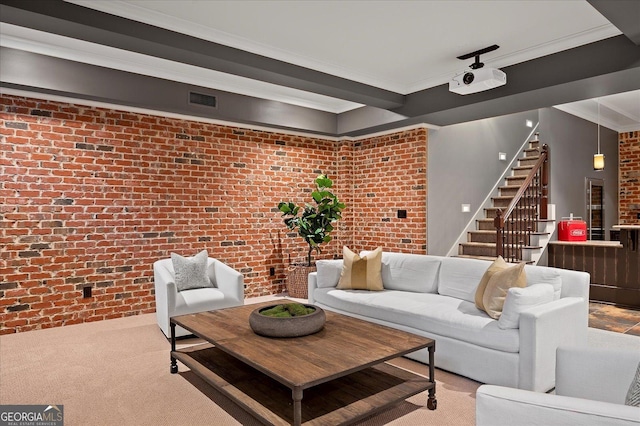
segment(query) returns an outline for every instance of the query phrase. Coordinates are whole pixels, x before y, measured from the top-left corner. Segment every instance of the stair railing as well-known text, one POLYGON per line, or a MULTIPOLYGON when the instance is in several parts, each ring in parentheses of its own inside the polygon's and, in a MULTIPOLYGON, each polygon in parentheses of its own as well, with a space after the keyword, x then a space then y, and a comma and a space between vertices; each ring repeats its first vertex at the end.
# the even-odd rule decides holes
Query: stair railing
POLYGON ((508 262, 520 262, 523 258, 523 250, 530 245, 531 233, 537 232, 538 220, 547 220, 549 169, 549 145, 543 144, 539 158, 523 183, 511 201, 505 212, 498 208, 494 220, 494 225, 496 229, 496 256, 501 256, 508 262))

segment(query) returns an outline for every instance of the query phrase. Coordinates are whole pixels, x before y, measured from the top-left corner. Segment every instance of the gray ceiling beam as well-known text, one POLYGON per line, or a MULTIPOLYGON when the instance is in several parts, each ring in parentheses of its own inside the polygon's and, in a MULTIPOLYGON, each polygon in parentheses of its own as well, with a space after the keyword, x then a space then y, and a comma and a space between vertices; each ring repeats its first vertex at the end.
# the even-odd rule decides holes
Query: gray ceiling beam
POLYGON ((614 76, 625 70, 640 70, 640 47, 621 35, 507 67, 502 69, 507 75, 507 85, 495 89, 468 95, 459 95, 449 92, 446 84, 407 95, 405 105, 392 111, 398 114, 409 117, 428 117, 436 121, 426 121, 436 125, 446 125, 462 121, 458 115, 462 109, 478 111, 467 118, 472 120, 496 116, 507 109, 511 112, 520 112, 532 107, 537 108, 546 107, 616 93, 620 91, 640 89, 640 79, 630 80, 621 82, 627 89, 610 92, 608 87, 602 85, 607 79, 598 80, 597 77, 610 75, 614 76), (553 91, 546 97, 540 98, 539 94, 541 90, 550 87, 558 89, 570 84, 573 90, 560 90, 556 96, 553 91), (584 82, 576 85, 575 82, 584 82))
POLYGON ((0 87, 38 93, 42 93, 147 109, 218 120, 300 131, 332 136, 336 134, 337 119, 335 114, 280 102, 251 97, 123 71, 106 68, 4 47, 0 47, 0 87), (190 92, 216 97, 216 106, 212 107, 190 103, 190 92))
POLYGON ((616 27, 627 37, 637 45, 640 45, 640 1, 636 0, 587 0, 594 8, 616 27))
POLYGON ((275 84, 386 109, 402 106, 404 99, 403 95, 379 88, 248 52, 172 31, 94 10, 59 0, 0 0, 0 18, 3 22, 152 56, 275 84))

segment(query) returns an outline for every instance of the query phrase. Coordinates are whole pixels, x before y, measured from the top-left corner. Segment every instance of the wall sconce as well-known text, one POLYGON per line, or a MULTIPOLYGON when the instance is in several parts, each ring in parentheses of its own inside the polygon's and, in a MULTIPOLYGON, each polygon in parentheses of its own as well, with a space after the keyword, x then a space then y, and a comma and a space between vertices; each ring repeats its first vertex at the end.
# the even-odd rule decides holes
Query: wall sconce
POLYGON ((595 171, 600 171, 604 170, 605 165, 604 158, 605 160, 604 154, 600 154, 600 103, 598 98, 597 101, 598 118, 597 127, 597 154, 594 154, 593 159, 593 167, 595 171))

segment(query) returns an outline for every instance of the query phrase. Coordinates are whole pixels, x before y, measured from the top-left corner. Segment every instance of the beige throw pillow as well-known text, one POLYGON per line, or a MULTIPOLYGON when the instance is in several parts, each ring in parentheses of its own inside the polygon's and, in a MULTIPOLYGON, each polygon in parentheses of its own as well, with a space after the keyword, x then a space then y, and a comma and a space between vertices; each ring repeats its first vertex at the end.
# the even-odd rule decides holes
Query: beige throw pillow
POLYGON ((521 263, 494 273, 488 281, 483 297, 483 304, 485 312, 491 317, 495 319, 499 318, 502 312, 506 296, 509 288, 516 287, 524 288, 526 285, 526 276, 524 270, 525 262, 521 263))
POLYGON ((343 289, 366 290, 379 291, 383 290, 383 286, 381 274, 382 264, 382 248, 380 247, 361 258, 358 254, 354 253, 345 246, 343 249, 343 267, 337 289, 343 289))
POLYGON ((485 292, 486 287, 491 277, 497 272, 505 269, 509 267, 509 266, 504 260, 502 256, 499 256, 488 268, 484 274, 477 288, 475 295, 475 304, 478 309, 485 311, 483 300, 483 296, 485 292))

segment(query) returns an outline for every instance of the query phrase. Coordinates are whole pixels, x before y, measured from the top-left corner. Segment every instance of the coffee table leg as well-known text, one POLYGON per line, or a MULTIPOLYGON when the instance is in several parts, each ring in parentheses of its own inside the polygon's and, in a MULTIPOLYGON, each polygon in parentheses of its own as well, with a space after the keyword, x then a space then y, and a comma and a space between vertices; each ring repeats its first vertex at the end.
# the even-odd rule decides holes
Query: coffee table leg
MULTIPOLYGON (((175 330, 176 324, 170 321, 171 347, 171 351, 172 353, 176 351, 176 338, 175 334, 176 334, 175 330)), ((172 374, 178 373, 178 367, 176 358, 174 358, 172 354, 170 358, 171 360, 171 366, 170 370, 172 374)))
POLYGON ((301 402, 303 395, 302 389, 298 388, 294 388, 292 391, 293 404, 294 414, 294 426, 300 426, 302 422, 301 409, 301 402))
POLYGON ((428 347, 429 357, 429 381, 432 382, 433 386, 432 388, 428 390, 428 395, 427 408, 434 411, 437 407, 437 401, 435 395, 435 389, 436 385, 435 376, 434 355, 435 349, 435 342, 432 346, 428 347))

